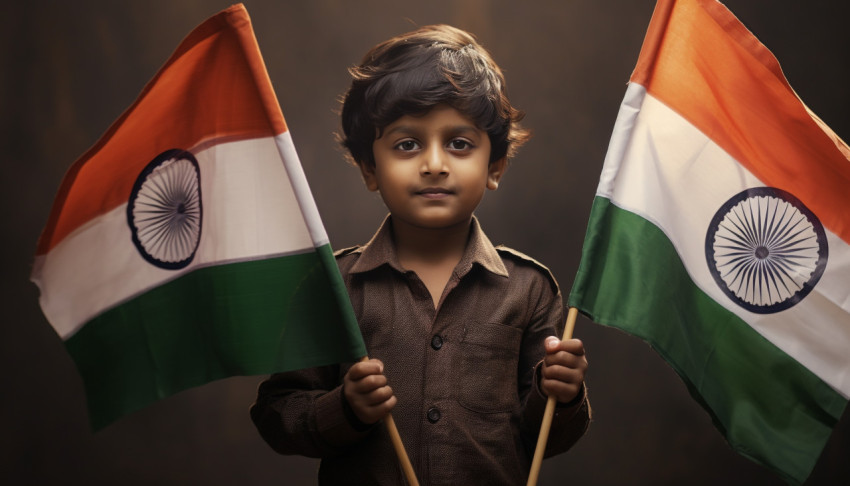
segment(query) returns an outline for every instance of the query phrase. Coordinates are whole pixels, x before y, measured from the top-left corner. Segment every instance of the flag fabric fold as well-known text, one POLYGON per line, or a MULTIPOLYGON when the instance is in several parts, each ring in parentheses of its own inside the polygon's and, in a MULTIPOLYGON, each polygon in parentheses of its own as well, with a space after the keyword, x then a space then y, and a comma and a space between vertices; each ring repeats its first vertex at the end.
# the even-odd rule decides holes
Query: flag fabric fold
POLYGON ((261 374, 354 360, 367 354, 331 249, 256 42, 247 11, 240 3, 215 15, 191 32, 137 98, 93 147, 72 165, 62 182, 48 220, 40 238, 31 279, 39 286, 42 311, 65 343, 83 378, 93 428, 99 428, 132 411, 182 390, 228 376, 261 374))
POLYGON ((569 302, 598 323, 617 327, 646 341, 675 369, 734 449, 798 484, 808 477, 850 396, 850 247, 850 190, 850 149, 804 105, 788 84, 775 58, 724 6, 713 0, 660 0, 657 5, 612 134, 589 221, 582 257, 569 302))

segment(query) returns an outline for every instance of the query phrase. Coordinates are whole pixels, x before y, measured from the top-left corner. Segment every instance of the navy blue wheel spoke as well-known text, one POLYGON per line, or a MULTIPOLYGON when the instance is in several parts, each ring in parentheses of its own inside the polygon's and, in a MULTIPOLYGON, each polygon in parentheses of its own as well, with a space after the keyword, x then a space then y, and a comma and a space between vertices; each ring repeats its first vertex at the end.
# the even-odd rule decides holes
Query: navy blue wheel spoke
POLYGON ((738 223, 728 218, 728 222, 734 226, 737 231, 729 231, 734 235, 743 243, 749 246, 753 246, 755 242, 752 237, 747 231, 744 227, 745 226, 740 220, 735 213, 736 218, 738 219, 738 223))
POLYGON ((775 242, 783 238, 788 232, 793 230, 789 227, 794 221, 793 213, 789 215, 787 221, 785 219, 785 213, 787 213, 789 206, 788 204, 784 209, 783 217, 780 221, 781 226, 775 231, 771 238, 768 242, 770 244, 775 244, 775 242))
POLYGON ((745 215, 742 220, 743 208, 740 213, 736 211, 733 213, 736 218, 740 224, 741 229, 742 233, 746 236, 747 241, 750 245, 755 246, 756 242, 754 235, 752 233, 751 228, 745 215))

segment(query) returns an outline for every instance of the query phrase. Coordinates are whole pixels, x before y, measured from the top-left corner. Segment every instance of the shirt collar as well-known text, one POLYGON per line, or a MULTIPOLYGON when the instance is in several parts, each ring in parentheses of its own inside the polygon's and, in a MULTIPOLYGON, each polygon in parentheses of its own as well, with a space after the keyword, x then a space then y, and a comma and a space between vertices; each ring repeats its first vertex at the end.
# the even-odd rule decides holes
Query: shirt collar
MULTIPOLYGON (((463 255, 455 270, 458 277, 462 277, 468 273, 475 263, 491 273, 504 277, 508 277, 508 272, 495 248, 481 228, 477 218, 473 216, 471 224, 469 239, 463 255)), ((388 215, 378 230, 369 242, 358 251, 362 254, 350 269, 351 274, 368 272, 386 264, 399 272, 405 271, 400 265, 392 235, 392 217, 388 215)))

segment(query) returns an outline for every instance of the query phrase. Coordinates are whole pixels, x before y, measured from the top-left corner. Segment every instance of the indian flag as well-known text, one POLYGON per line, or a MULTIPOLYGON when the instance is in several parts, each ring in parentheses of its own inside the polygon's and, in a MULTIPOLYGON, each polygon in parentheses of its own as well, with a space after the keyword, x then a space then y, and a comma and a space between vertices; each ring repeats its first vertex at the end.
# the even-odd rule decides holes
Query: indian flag
POLYGON ((93 427, 100 428, 126 413, 184 389, 229 376, 262 374, 357 359, 367 354, 328 241, 264 65, 246 10, 240 3, 214 16, 191 32, 131 106, 90 150, 74 163, 63 180, 38 246, 32 277, 40 290, 40 303, 46 317, 66 345, 83 378, 93 427))
POLYGON ((596 322, 620 328, 647 341, 673 366, 734 449, 796 483, 806 480, 850 396, 850 149, 805 106, 790 87, 773 55, 721 4, 712 0, 661 0, 657 6, 615 125, 590 217, 580 266, 569 301, 596 322))

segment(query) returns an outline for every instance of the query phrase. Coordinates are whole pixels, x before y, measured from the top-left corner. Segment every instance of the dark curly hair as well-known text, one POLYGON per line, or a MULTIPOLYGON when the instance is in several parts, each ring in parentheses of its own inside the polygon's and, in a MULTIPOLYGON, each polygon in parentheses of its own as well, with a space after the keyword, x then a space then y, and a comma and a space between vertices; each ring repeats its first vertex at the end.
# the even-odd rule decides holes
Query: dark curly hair
POLYGON ((487 51, 468 32, 446 25, 432 25, 392 38, 373 47, 364 57, 360 65, 348 69, 353 79, 350 87, 343 97, 341 115, 343 136, 339 137, 354 163, 374 166, 373 142, 380 137, 384 128, 402 116, 424 114, 439 103, 449 105, 474 121, 477 126, 488 133, 491 144, 490 163, 513 154, 530 136, 530 132, 519 125, 524 114, 512 106, 506 94, 504 76, 487 51))

